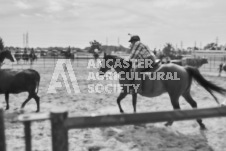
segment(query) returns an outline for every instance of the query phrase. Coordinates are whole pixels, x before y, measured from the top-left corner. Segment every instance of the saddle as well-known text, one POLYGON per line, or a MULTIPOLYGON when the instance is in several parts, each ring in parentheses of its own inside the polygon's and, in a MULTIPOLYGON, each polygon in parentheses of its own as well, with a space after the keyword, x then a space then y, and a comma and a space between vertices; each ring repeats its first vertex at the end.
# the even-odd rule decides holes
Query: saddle
MULTIPOLYGON (((158 70, 161 65, 161 61, 159 60, 157 60, 152 64, 152 68, 146 68, 143 70, 139 72, 148 72, 151 73, 149 72, 154 72, 158 70)), ((137 84, 135 85, 139 84, 139 87, 137 91, 138 93, 142 93, 143 92, 143 88, 144 80, 146 79, 141 78, 141 80, 134 80, 134 84, 137 84)))
POLYGON ((141 71, 142 72, 154 72, 155 71, 160 67, 161 61, 159 58, 158 60, 157 60, 152 64, 152 68, 147 68, 141 71))

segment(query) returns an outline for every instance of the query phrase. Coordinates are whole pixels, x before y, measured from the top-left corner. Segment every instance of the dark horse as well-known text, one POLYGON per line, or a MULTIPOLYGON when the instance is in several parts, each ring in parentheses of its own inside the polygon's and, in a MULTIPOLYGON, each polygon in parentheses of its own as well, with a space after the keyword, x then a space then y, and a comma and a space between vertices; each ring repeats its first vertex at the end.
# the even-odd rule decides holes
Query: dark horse
POLYGON ((74 61, 75 58, 73 53, 69 52, 67 52, 66 54, 65 52, 65 57, 66 59, 70 59, 70 60, 74 61))
POLYGON ((23 53, 22 58, 25 62, 28 62, 29 60, 29 54, 25 53, 23 53))
POLYGON ((20 52, 16 52, 14 55, 14 56, 17 61, 18 64, 19 62, 19 60, 22 59, 22 54, 20 52))
MULTIPOLYGON (((190 93, 192 81, 194 79, 211 94, 217 103, 220 104, 215 96, 214 97, 213 91, 217 92, 221 94, 226 94, 226 89, 218 86, 207 80, 202 76, 197 68, 189 66, 184 67, 174 64, 162 64, 156 71, 151 74, 152 75, 159 73, 165 75, 161 79, 155 78, 150 79, 150 77, 146 74, 143 80, 142 91, 135 91, 133 86, 129 93, 125 84, 138 84, 141 80, 137 82, 137 78, 135 82, 133 80, 135 76, 134 72, 130 72, 131 62, 126 61, 119 57, 105 54, 102 63, 102 65, 99 71, 100 75, 104 75, 106 72, 112 68, 114 68, 117 73, 119 73, 119 83, 123 85, 122 87, 122 91, 117 99, 118 106, 121 113, 124 112, 120 104, 121 101, 127 94, 132 93, 132 99, 134 111, 135 113, 136 111, 137 93, 143 96, 150 97, 155 97, 167 92, 169 95, 172 105, 174 109, 180 109, 179 100, 179 96, 183 96, 188 103, 194 108, 197 108, 197 103, 192 97, 190 93), (171 78, 167 80, 167 75, 171 73, 177 73, 177 80, 171 78)), ((205 129, 205 125, 203 124, 201 119, 197 119, 198 124, 199 124, 201 129, 205 129)), ((168 121, 165 125, 167 126, 172 125, 173 121, 168 121)))
POLYGON ((15 61, 10 51, 9 50, 5 50, 5 51, 0 52, 0 69, 3 64, 3 62, 5 58, 8 59, 13 62, 15 61))
POLYGON ((24 102, 21 107, 23 108, 28 101, 32 98, 34 98, 36 102, 37 106, 37 113, 39 110, 39 98, 37 94, 40 80, 40 76, 38 72, 34 70, 30 69, 23 70, 21 71, 10 69, 0 69, 0 94, 5 94, 6 108, 6 110, 9 109, 9 95, 10 93, 17 94, 23 92, 27 92, 29 93, 28 97, 24 102))
POLYGON ((200 68, 203 64, 207 64, 208 62, 209 61, 205 58, 183 58, 180 60, 171 60, 170 63, 172 63, 182 66, 192 66, 198 68, 200 68))
POLYGON ((35 53, 30 53, 28 58, 29 58, 31 64, 33 64, 34 61, 37 61, 37 57, 35 53))
POLYGON ((96 62, 99 57, 99 53, 101 52, 101 47, 100 49, 101 45, 99 42, 98 42, 94 40, 94 42, 91 42, 91 45, 90 52, 94 54, 93 55, 95 62, 96 62))
POLYGON ((218 71, 219 69, 219 75, 217 76, 221 76, 221 72, 224 71, 226 71, 226 63, 220 63, 219 66, 218 71))

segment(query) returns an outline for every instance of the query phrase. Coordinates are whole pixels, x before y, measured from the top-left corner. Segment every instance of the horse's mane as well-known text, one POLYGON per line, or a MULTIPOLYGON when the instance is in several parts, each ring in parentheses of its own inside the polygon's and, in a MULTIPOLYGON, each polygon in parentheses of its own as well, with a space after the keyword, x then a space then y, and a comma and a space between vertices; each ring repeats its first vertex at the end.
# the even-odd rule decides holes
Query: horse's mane
POLYGON ((11 52, 7 49, 6 50, 0 51, 0 54, 3 54, 7 52, 11 52))
POLYGON ((114 60, 119 59, 121 63, 122 62, 126 62, 130 64, 129 68, 128 68, 129 70, 132 66, 132 62, 130 61, 128 61, 118 56, 114 55, 107 55, 107 57, 106 55, 104 59, 113 59, 114 60))
POLYGON ((7 49, 0 52, 0 62, 1 64, 4 60, 7 53, 9 53, 11 52, 7 49))
POLYGON ((106 58, 111 59, 115 59, 113 60, 117 59, 124 60, 126 61, 126 60, 118 56, 114 55, 107 55, 106 58))

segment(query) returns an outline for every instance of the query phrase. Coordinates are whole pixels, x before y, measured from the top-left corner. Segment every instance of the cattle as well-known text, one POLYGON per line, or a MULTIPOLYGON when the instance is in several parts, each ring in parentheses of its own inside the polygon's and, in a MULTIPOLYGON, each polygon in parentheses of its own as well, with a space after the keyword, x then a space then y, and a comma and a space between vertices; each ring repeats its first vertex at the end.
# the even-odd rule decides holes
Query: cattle
POLYGON ((0 69, 0 94, 5 94, 6 108, 7 111, 9 108, 9 93, 16 94, 23 92, 28 92, 28 97, 23 103, 21 107, 22 109, 31 98, 35 99, 37 105, 37 109, 36 112, 39 112, 40 108, 39 101, 40 99, 38 95, 37 95, 39 87, 40 80, 40 76, 38 72, 32 69, 28 69, 17 71, 19 70, 7 69, 0 69))
POLYGON ((183 58, 180 60, 172 60, 169 62, 182 66, 192 66, 198 68, 200 68, 203 64, 207 64, 208 62, 209 61, 205 58, 183 58))

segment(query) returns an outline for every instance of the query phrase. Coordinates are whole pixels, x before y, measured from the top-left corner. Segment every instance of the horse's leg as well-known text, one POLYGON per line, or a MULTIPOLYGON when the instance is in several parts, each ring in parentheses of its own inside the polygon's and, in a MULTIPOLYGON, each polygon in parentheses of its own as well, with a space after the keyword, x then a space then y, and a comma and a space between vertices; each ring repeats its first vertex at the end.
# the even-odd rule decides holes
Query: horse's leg
POLYGON ((39 112, 40 110, 40 99, 38 95, 36 94, 38 93, 34 93, 32 96, 32 98, 34 98, 36 102, 37 106, 37 108, 36 112, 39 112))
POLYGON ((132 99, 134 111, 134 113, 136 113, 136 109, 137 99, 137 93, 133 93, 132 95, 132 99))
MULTIPOLYGON (((171 103, 174 109, 175 110, 180 109, 179 100, 179 96, 177 95, 170 95, 170 97, 171 103)), ((169 121, 164 125, 167 126, 171 126, 173 123, 173 121, 169 121)))
POLYGON ((28 98, 24 101, 21 107, 21 109, 22 107, 23 109, 26 104, 32 97, 31 93, 29 92, 28 98))
POLYGON ((221 76, 222 69, 219 69, 219 75, 217 76, 221 76))
POLYGON ((122 99, 126 97, 127 93, 123 92, 121 92, 117 99, 117 103, 119 107, 120 112, 123 113, 124 112, 122 108, 120 103, 122 99))
POLYGON ((10 109, 9 108, 9 93, 5 93, 5 97, 6 105, 6 110, 10 109))
MULTIPOLYGON (((195 100, 191 97, 190 92, 189 90, 188 93, 187 91, 184 95, 183 93, 183 96, 188 103, 194 108, 197 108, 197 104, 195 100)), ((204 130, 205 129, 206 129, 205 125, 203 124, 201 119, 197 119, 198 124, 200 125, 200 129, 204 130)))

